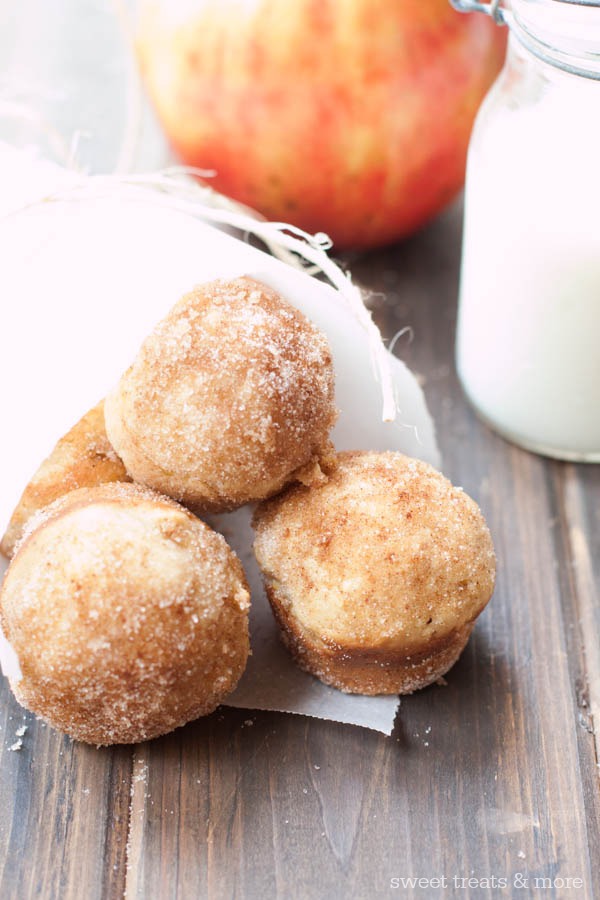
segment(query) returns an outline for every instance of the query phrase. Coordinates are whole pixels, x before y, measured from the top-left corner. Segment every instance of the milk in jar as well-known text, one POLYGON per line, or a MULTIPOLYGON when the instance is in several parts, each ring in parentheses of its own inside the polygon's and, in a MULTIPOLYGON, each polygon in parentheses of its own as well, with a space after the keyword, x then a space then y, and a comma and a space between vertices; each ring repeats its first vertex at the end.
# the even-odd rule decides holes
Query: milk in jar
POLYGON ((465 218, 457 340, 457 368, 464 390, 481 417, 508 439, 543 454, 571 460, 600 461, 600 4, 566 3, 556 0, 514 0, 502 10, 511 30, 506 66, 480 111, 470 145, 465 200, 465 218))

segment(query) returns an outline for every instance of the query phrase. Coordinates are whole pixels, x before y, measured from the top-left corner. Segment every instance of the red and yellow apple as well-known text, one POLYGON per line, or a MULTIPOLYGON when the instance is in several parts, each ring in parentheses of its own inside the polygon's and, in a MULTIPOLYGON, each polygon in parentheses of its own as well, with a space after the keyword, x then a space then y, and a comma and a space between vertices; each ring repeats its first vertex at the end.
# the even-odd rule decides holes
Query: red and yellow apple
POLYGON ((151 0, 143 1, 136 40, 142 72, 160 119, 176 153, 187 164, 216 171, 211 183, 219 191, 258 210, 271 220, 288 221, 311 232, 326 231, 337 246, 362 248, 387 243, 415 231, 452 199, 463 185, 468 141, 476 110, 503 63, 506 32, 483 15, 460 15, 444 0, 151 0))

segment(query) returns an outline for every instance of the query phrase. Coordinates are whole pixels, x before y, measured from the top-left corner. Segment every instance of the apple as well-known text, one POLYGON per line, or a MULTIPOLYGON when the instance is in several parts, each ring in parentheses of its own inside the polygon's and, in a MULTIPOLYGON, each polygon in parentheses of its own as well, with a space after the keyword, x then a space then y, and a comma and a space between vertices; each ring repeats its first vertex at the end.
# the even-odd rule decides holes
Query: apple
POLYGON ((290 222, 310 232, 325 231, 339 248, 364 248, 388 243, 413 232, 429 220, 457 194, 464 182, 467 146, 476 111, 503 63, 507 35, 485 15, 459 15, 446 0, 163 0, 142 2, 137 31, 137 49, 143 76, 166 133, 177 155, 187 164, 216 172, 210 183, 221 192, 257 210, 272 220, 290 222))

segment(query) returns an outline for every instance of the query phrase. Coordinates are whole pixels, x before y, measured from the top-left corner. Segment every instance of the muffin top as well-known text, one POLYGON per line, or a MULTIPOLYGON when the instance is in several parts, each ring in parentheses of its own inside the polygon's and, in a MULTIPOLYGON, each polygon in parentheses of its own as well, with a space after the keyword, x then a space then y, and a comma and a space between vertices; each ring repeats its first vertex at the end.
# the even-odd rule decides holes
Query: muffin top
POLYGON ((133 742, 160 735, 212 709, 236 684, 247 661, 249 592, 241 565, 222 537, 175 502, 135 485, 123 483, 76 490, 33 517, 10 565, 0 593, 1 625, 19 660, 23 677, 13 685, 18 700, 56 727, 81 740, 99 744, 133 742))
POLYGON ((300 312, 275 291, 248 276, 227 281, 219 280, 202 285, 182 298, 144 342, 134 363, 105 401, 107 434, 134 480, 163 492, 199 511, 219 511, 266 498, 296 478, 304 482, 320 477, 319 462, 331 454, 329 434, 337 415, 334 400, 334 375, 331 351, 326 337, 300 312))
POLYGON ((394 452, 347 452, 338 454, 338 464, 326 483, 310 487, 296 486, 258 507, 254 518, 256 555, 268 585, 315 643, 350 650, 377 650, 417 654, 436 644, 476 618, 492 595, 495 575, 495 557, 490 533, 476 502, 429 465, 394 452))
POLYGON ((60 497, 74 490, 84 487, 92 487, 104 483, 130 481, 123 464, 108 441, 104 420, 104 402, 91 409, 57 443, 50 454, 41 464, 25 488, 0 544, 0 551, 10 559, 30 517, 60 497))

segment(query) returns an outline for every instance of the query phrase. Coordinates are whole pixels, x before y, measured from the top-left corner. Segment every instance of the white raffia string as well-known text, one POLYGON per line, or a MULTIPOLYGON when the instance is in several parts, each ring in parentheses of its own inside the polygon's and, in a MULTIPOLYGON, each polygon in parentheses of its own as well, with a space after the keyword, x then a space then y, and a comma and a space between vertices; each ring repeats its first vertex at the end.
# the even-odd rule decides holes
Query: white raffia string
POLYGON ((396 417, 397 409, 388 352, 383 344, 380 333, 365 305, 360 289, 353 283, 349 274, 344 272, 325 252, 331 247, 331 240, 322 233, 312 235, 290 224, 265 221, 253 211, 220 194, 209 186, 192 179, 210 177, 211 173, 178 165, 151 173, 102 175, 79 175, 73 172, 73 179, 69 186, 43 195, 6 214, 15 215, 43 203, 91 200, 110 197, 136 202, 151 202, 218 225, 228 226, 261 239, 275 257, 311 275, 323 274, 346 302, 348 310, 360 324, 368 341, 373 374, 382 389, 382 421, 393 421, 396 417))

